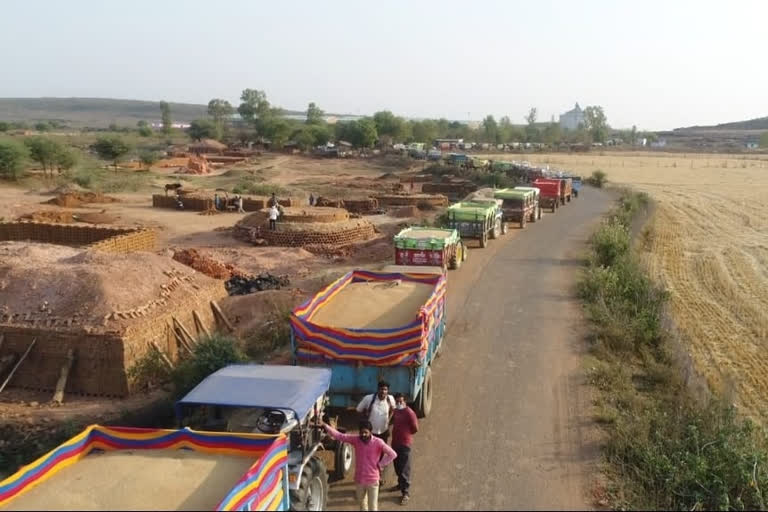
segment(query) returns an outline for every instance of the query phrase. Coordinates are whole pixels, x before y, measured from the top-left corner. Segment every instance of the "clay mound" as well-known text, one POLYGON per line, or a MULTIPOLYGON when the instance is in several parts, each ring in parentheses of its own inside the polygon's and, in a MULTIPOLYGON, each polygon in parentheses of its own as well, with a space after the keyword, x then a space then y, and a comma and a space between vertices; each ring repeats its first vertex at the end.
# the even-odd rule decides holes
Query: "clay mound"
POLYGON ((85 223, 94 224, 111 224, 118 220, 116 216, 108 214, 104 211, 99 212, 91 212, 74 214, 73 216, 76 221, 85 223))
POLYGON ((285 207, 279 217, 278 222, 285 223, 332 223, 349 219, 349 214, 346 209, 330 207, 285 207))
POLYGON ((116 311, 145 310, 149 307, 168 308, 166 302, 187 300, 204 290, 219 286, 223 288, 223 284, 203 275, 191 273, 188 267, 167 257, 146 252, 118 253, 85 250, 48 244, 19 242, 0 242, 0 319, 5 314, 30 314, 38 316, 65 318, 79 317, 88 323, 100 325, 108 315, 116 311))
POLYGON ((24 220, 37 222, 54 223, 74 223, 73 212, 71 211, 47 211, 38 211, 19 216, 16 220, 24 220))
POLYGON ((267 213, 263 211, 257 211, 246 216, 236 223, 235 227, 252 228, 259 227, 265 224, 268 218, 267 213))
POLYGON ((70 192, 62 194, 47 201, 45 203, 65 207, 77 207, 84 204, 101 203, 108 203, 119 202, 118 199, 95 192, 70 192))
POLYGON ((229 279, 234 275, 240 275, 244 273, 237 270, 233 265, 225 264, 203 255, 194 249, 186 249, 173 252, 173 259, 190 267, 212 278, 219 279, 229 279))

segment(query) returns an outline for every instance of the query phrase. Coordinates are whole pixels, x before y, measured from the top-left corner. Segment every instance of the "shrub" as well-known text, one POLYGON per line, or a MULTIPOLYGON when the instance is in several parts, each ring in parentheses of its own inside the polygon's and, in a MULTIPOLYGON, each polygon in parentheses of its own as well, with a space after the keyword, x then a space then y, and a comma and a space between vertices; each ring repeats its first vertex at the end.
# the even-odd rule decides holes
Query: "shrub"
POLYGON ((585 180, 586 183, 593 186, 597 188, 602 188, 607 180, 607 174, 601 170, 595 170, 590 177, 585 180))
POLYGON ((630 246, 630 236, 627 227, 620 221, 616 219, 611 219, 605 223, 593 234, 590 242, 592 247, 594 263, 598 266, 609 267, 617 262, 628 253, 630 246))
POLYGON ((0 177, 15 180, 23 175, 25 162, 28 157, 28 152, 26 147, 14 141, 6 140, 0 140, 0 177))
POLYGON ((246 358, 241 351, 235 338, 219 333, 214 333, 210 336, 199 338, 191 356, 181 361, 171 372, 175 396, 183 396, 209 375, 230 364, 245 362, 246 358))
POLYGON ((246 339, 245 347, 246 354, 253 359, 259 359, 277 349, 286 347, 290 345, 290 337, 291 333, 290 322, 291 309, 282 309, 275 306, 268 316, 261 329, 260 329, 246 339))

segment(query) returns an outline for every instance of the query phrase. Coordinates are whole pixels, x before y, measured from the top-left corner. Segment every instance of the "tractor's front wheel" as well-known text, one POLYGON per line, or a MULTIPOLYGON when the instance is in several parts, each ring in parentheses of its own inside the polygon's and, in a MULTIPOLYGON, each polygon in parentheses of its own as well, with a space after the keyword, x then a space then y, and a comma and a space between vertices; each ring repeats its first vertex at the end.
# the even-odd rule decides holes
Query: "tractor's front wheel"
POLYGON ((322 461, 316 457, 312 457, 304 467, 301 475, 298 489, 290 491, 290 497, 291 509, 297 511, 321 511, 326 509, 328 489, 328 477, 326 468, 322 461))
POLYGON ((354 456, 354 451, 352 445, 341 442, 337 442, 337 446, 335 451, 335 455, 334 478, 337 480, 343 480, 349 473, 353 466, 354 456))

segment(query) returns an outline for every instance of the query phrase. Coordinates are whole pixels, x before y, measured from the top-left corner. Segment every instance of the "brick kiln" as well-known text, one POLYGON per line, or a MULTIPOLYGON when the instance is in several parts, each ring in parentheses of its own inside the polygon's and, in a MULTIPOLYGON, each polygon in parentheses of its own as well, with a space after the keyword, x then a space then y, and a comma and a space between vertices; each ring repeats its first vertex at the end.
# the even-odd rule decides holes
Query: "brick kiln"
POLYGON ((0 356, 14 354, 19 358, 36 339, 27 357, 18 368, 9 386, 32 389, 53 391, 71 348, 76 356, 65 389, 67 393, 122 397, 133 391, 127 372, 149 349, 152 341, 172 358, 177 357, 177 347, 170 326, 174 316, 188 326, 194 325, 192 310, 199 314, 207 329, 215 324, 209 303, 227 295, 222 282, 209 278, 167 257, 145 252, 109 252, 38 243, 9 241, 0 243, 0 333, 4 338, 0 351, 0 356))

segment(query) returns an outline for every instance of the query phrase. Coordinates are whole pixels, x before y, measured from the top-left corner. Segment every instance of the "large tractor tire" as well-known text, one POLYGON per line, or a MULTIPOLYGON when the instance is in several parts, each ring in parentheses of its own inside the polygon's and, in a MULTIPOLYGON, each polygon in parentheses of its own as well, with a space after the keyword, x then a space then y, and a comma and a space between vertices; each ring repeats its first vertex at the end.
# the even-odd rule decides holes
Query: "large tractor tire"
POLYGON ((539 221, 542 217, 543 210, 540 205, 537 205, 536 210, 537 214, 537 218, 539 221))
POLYGON ((457 270, 461 267, 461 263, 467 258, 464 255, 465 250, 464 245, 458 242, 455 250, 449 261, 449 269, 453 270, 457 270))
POLYGON ((326 509, 328 490, 328 477, 326 468, 322 461, 316 457, 312 457, 304 467, 301 474, 298 490, 290 490, 290 498, 291 510, 300 511, 321 511, 326 509))
POLYGON ((535 223, 537 219, 537 213, 536 209, 534 209, 531 214, 529 221, 532 223, 535 223))
POLYGON ((480 248, 484 248, 487 246, 488 240, 488 236, 487 232, 484 232, 481 236, 479 241, 480 243, 480 248))
POLYGON ((502 235, 506 234, 508 230, 507 223, 502 220, 502 224, 501 231, 502 235))
POLYGON ((432 376, 431 367, 428 366, 421 390, 415 404, 415 412, 419 418, 426 418, 429 414, 431 410, 432 400, 432 376))
POLYGON ((466 261, 468 257, 468 253, 469 253, 467 246, 462 242, 460 242, 462 249, 462 261, 466 261))
POLYGON ((492 239, 496 239, 500 236, 501 230, 501 221, 496 220, 498 221, 495 221, 493 229, 491 230, 490 237, 492 239))
POLYGON ((334 479, 339 481, 344 480, 354 466, 354 450, 351 444, 341 442, 337 442, 335 453, 334 479))
POLYGON ((521 219, 519 223, 519 227, 522 229, 524 229, 526 225, 526 217, 524 213, 522 216, 521 214, 521 219))
POLYGON ((555 213, 557 208, 558 208, 559 203, 556 199, 552 204, 552 213, 555 213))

